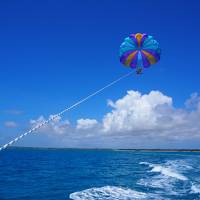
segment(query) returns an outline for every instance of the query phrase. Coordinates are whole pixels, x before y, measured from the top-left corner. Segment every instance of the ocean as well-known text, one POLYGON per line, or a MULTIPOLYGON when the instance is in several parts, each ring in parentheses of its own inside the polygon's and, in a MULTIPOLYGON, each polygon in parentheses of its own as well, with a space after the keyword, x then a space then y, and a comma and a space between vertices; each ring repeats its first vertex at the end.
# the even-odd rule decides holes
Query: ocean
POLYGON ((191 200, 200 199, 200 153, 196 152, 146 152, 128 151, 106 150, 87 150, 65 149, 13 148, 10 148, 0 152, 0 200, 97 200, 133 200, 137 199, 146 200, 160 200, 165 199, 182 200, 191 200))

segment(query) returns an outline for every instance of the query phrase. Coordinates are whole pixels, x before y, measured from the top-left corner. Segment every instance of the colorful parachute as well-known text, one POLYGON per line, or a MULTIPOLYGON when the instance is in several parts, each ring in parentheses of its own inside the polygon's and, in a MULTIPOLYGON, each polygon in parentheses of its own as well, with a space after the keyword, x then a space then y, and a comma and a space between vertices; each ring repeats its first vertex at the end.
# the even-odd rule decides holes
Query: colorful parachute
POLYGON ((126 66, 133 68, 135 68, 142 71, 143 68, 146 68, 153 64, 154 64, 160 60, 160 55, 161 51, 159 47, 159 43, 155 40, 154 40, 152 36, 145 34, 138 33, 136 34, 132 34, 124 40, 120 47, 120 62, 126 66))

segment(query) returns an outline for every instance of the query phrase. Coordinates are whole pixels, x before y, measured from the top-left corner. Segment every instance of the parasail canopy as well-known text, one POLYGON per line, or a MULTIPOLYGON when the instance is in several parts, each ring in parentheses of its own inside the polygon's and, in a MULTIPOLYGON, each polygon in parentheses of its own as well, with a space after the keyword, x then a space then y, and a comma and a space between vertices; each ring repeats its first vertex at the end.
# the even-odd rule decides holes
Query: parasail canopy
POLYGON ((151 36, 144 33, 145 34, 139 33, 135 34, 131 34, 129 37, 125 38, 123 43, 121 44, 120 49, 120 62, 124 65, 133 68, 139 69, 146 68, 153 64, 157 63, 160 59, 160 55, 161 51, 159 45, 159 43, 151 36))

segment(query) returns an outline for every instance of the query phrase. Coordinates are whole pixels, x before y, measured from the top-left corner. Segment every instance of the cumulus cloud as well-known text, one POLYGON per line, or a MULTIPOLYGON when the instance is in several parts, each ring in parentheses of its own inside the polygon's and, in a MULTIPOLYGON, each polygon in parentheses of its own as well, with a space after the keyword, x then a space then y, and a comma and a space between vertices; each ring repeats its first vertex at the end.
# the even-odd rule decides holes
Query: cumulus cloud
MULTIPOLYGON (((61 135, 66 134, 66 133, 70 128, 70 122, 67 120, 63 120, 62 122, 61 117, 56 117, 55 119, 48 124, 42 127, 39 131, 43 133, 52 134, 56 134, 61 135)), ((40 116, 38 119, 34 120, 30 120, 30 123, 32 127, 34 127, 42 123, 46 120, 44 116, 40 116)), ((50 115, 49 118, 52 118, 53 116, 54 115, 50 115)))
POLYGON ((77 124, 76 127, 77 129, 81 129, 85 130, 93 128, 98 124, 97 120, 93 119, 82 119, 84 118, 77 120, 77 124))
POLYGON ((192 94, 190 99, 186 100, 185 105, 187 107, 179 108, 175 108, 171 97, 167 96, 162 93, 158 91, 152 91, 148 94, 143 95, 139 92, 135 91, 128 91, 126 95, 122 98, 115 102, 109 101, 109 107, 111 105, 112 111, 106 114, 103 119, 103 131, 107 133, 119 135, 128 135, 139 138, 145 137, 154 140, 158 140, 162 141, 169 140, 178 140, 178 141, 190 139, 200 138, 200 125, 199 121, 200 115, 200 98, 197 93, 192 94), (193 108, 192 110, 188 110, 189 106, 193 108))
POLYGON ((164 106, 165 107, 171 107, 172 103, 172 99, 169 97, 164 95, 158 91, 152 91, 147 95, 143 95, 136 91, 128 91, 126 96, 120 99, 115 102, 109 101, 108 105, 112 107, 113 110, 109 113, 107 113, 103 119, 103 127, 105 132, 125 132, 133 130, 146 130, 153 129, 158 126, 158 119, 160 118, 160 114, 161 113, 157 112, 158 107, 164 106))
MULTIPOLYGON (((173 147, 178 147, 178 142, 180 145, 188 145, 190 140, 192 144, 200 140, 200 125, 199 121, 200 117, 200 96, 196 93, 192 94, 190 98, 187 100, 182 108, 178 108, 174 107, 172 98, 159 91, 152 91, 147 94, 143 94, 137 91, 132 90, 127 92, 127 94, 121 98, 115 101, 109 100, 107 105, 112 109, 102 117, 102 120, 98 121, 95 119, 84 118, 78 119, 74 125, 67 120, 62 120, 60 117, 50 123, 49 125, 44 127, 39 131, 57 137, 62 137, 62 146, 68 145, 66 146, 72 145, 76 147, 101 147, 124 148, 147 148, 166 147, 164 148, 173 147)), ((36 120, 31 120, 30 122, 32 126, 42 123, 45 119, 42 115, 36 120)))
POLYGON ((13 121, 7 121, 4 123, 5 127, 9 128, 13 128, 17 127, 17 123, 13 121))

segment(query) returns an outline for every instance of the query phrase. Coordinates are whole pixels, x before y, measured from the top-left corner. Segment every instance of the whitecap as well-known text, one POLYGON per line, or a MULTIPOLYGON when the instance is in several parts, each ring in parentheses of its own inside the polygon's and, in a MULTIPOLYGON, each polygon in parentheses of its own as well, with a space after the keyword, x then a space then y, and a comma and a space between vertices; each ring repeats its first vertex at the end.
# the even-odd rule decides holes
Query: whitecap
POLYGON ((152 188, 156 188, 157 190, 156 189, 155 193, 160 194, 167 195, 165 194, 174 195, 178 195, 178 194, 173 185, 175 183, 169 178, 164 178, 159 175, 160 176, 152 177, 154 178, 141 179, 136 183, 139 185, 141 185, 148 188, 150 187, 152 188))
POLYGON ((159 194, 163 194, 164 196, 168 195, 172 195, 179 196, 184 194, 190 191, 190 186, 191 188, 190 182, 187 177, 182 173, 192 169, 187 163, 182 161, 183 160, 171 160, 173 161, 167 160, 169 161, 159 164, 154 164, 147 162, 140 162, 139 164, 148 166, 150 168, 147 172, 149 173, 150 171, 151 175, 145 174, 144 177, 137 181, 137 185, 142 185, 147 188, 152 188, 156 189, 155 193, 159 194), (179 184, 180 188, 176 186, 179 184))
POLYGON ((139 163, 143 165, 147 165, 151 168, 153 168, 149 171, 154 172, 161 173, 162 175, 178 179, 179 180, 185 181, 189 179, 188 178, 180 173, 175 170, 177 169, 174 169, 169 166, 154 164, 153 164, 146 162, 141 162, 139 163))
POLYGON ((172 168, 178 169, 180 171, 184 171, 193 170, 193 168, 189 163, 193 162, 190 160, 189 159, 187 163, 186 160, 170 160, 165 163, 166 166, 170 166, 172 168))
POLYGON ((71 194, 70 195, 70 199, 77 200, 135 200, 140 199, 140 200, 149 198, 147 197, 149 196, 145 193, 136 191, 131 189, 113 186, 106 186, 102 187, 98 187, 100 188, 95 187, 81 191, 75 192, 71 194))
POLYGON ((192 184, 191 189, 191 193, 200 193, 200 185, 192 184))

